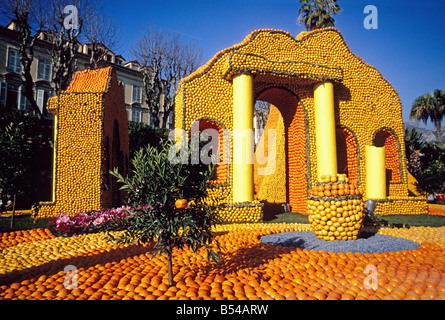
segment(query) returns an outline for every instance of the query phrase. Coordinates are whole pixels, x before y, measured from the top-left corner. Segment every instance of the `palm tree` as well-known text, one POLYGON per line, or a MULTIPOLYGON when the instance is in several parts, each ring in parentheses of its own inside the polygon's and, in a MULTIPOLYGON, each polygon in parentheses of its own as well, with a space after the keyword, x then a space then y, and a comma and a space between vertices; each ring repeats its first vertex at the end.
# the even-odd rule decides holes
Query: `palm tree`
POLYGON ((307 31, 312 30, 328 27, 334 27, 335 21, 332 16, 332 15, 341 13, 341 9, 336 0, 300 0, 301 5, 297 19, 299 24, 304 24, 307 31))
POLYGON ((406 153, 407 157, 414 152, 421 150, 425 145, 424 137, 423 137, 422 133, 420 133, 414 128, 405 128, 405 145, 406 153))
POLYGON ((418 176, 421 171, 420 151, 424 148, 426 144, 424 140, 423 135, 414 128, 409 129, 405 127, 405 145, 406 163, 408 171, 416 177, 418 176))
POLYGON ((426 124, 428 120, 430 120, 435 123, 437 136, 437 141, 442 143, 441 130, 441 122, 445 114, 445 90, 440 89, 436 89, 432 95, 428 93, 422 95, 416 98, 413 103, 410 114, 410 119, 415 119, 419 121, 421 120, 426 124))

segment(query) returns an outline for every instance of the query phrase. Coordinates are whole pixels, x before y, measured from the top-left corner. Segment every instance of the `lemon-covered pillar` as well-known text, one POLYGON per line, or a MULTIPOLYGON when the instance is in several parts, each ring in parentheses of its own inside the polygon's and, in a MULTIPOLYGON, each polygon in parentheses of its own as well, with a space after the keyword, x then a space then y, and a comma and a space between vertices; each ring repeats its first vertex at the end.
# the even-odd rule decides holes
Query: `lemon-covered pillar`
POLYGON ((315 121, 316 139, 317 170, 319 181, 323 175, 337 175, 337 159, 335 121, 333 84, 328 81, 316 83, 314 86, 315 121))
POLYGON ((253 201, 254 193, 253 161, 254 155, 253 113, 253 79, 251 75, 243 74, 233 77, 233 202, 253 201))
POLYGON ((365 181, 366 185, 366 189, 365 194, 368 199, 382 199, 386 198, 386 170, 385 147, 365 146, 365 171, 366 177, 365 181))

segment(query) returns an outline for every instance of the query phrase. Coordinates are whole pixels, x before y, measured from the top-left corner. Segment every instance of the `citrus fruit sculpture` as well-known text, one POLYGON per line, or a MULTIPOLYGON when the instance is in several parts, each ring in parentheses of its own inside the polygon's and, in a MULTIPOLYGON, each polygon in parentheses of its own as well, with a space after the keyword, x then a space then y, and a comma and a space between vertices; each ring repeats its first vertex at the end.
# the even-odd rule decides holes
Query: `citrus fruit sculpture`
MULTIPOLYGON (((196 122, 217 128, 224 146, 219 149, 229 154, 229 161, 221 162, 210 190, 210 194, 224 194, 222 202, 227 205, 224 214, 231 221, 258 221, 261 217, 259 202, 287 203, 293 212, 308 214, 314 212, 314 202, 318 196, 310 194, 318 185, 322 176, 346 175, 350 183, 327 183, 325 187, 343 186, 361 193, 339 196, 330 195, 330 201, 360 201, 372 199, 377 202, 377 214, 427 214, 428 206, 424 197, 410 193, 403 146, 404 132, 400 100, 397 92, 375 67, 369 65, 351 51, 339 31, 332 27, 308 32, 302 32, 296 37, 282 30, 265 29, 253 31, 240 43, 219 52, 204 65, 180 82, 175 103, 175 127, 190 134, 196 122), (253 108, 256 100, 267 101, 272 105, 264 133, 255 149, 248 131, 253 129, 253 108)), ((357 218, 355 210, 348 210, 350 219, 357 218)), ((351 226, 342 226, 346 231, 355 233, 351 226)))
POLYGON ((345 174, 340 174, 336 176, 323 176, 315 188, 310 191, 308 206, 309 221, 317 237, 326 240, 356 240, 362 225, 364 204, 362 198, 362 190, 355 184, 350 184, 345 174))
POLYGON ((119 190, 119 186, 108 172, 116 167, 126 176, 128 169, 128 150, 129 146, 128 123, 125 106, 123 87, 118 82, 116 74, 111 67, 94 70, 87 70, 76 73, 69 87, 58 96, 51 98, 48 102, 48 110, 55 115, 55 137, 53 183, 53 200, 49 202, 41 202, 36 217, 52 217, 62 213, 70 215, 80 212, 86 212, 98 209, 120 206, 124 195, 119 190))

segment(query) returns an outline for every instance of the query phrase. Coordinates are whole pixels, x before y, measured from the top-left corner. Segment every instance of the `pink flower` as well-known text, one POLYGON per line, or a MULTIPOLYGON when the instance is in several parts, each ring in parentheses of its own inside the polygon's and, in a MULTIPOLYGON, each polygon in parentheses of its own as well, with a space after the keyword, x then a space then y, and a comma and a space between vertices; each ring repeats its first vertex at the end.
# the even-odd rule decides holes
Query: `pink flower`
MULTIPOLYGON (((73 216, 69 217, 65 212, 53 218, 48 224, 49 227, 63 234, 68 234, 68 235, 85 233, 96 232, 106 230, 111 230, 115 228, 125 228, 126 222, 121 218, 127 217, 132 218, 135 214, 131 207, 127 206, 123 206, 118 208, 102 209, 86 213, 85 212, 77 213, 73 216)), ((140 209, 151 209, 151 206, 141 206, 140 209)))
POLYGON ((56 221, 57 224, 69 223, 70 219, 65 213, 63 213, 59 215, 57 220, 56 221))
POLYGON ((93 221, 93 225, 97 226, 103 224, 105 221, 106 223, 106 221, 105 217, 100 217, 98 218, 93 221))

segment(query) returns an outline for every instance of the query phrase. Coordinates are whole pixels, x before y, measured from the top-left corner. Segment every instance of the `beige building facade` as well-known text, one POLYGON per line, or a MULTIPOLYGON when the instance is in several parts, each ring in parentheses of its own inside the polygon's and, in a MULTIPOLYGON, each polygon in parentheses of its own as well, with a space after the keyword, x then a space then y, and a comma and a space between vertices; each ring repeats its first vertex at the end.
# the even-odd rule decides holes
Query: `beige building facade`
MULTIPOLYGON (((0 105, 10 108, 16 108, 20 110, 26 110, 33 113, 23 93, 23 80, 21 75, 22 65, 20 59, 18 41, 14 23, 10 22, 6 27, 0 25, 0 105)), ((104 47, 107 52, 105 66, 111 66, 115 69, 118 79, 124 86, 125 103, 128 121, 141 122, 153 127, 153 123, 148 106, 143 97, 143 78, 141 70, 142 66, 136 61, 127 61, 121 56, 104 47)), ((35 100, 45 118, 53 117, 46 109, 46 101, 55 94, 51 82, 51 44, 49 40, 52 34, 42 33, 39 37, 34 48, 34 59, 31 66, 31 72, 34 82, 35 100)), ((79 43, 77 57, 77 72, 89 68, 90 64, 89 54, 91 53, 91 45, 79 43)), ((167 123, 167 128, 174 128, 172 115, 167 123)))

